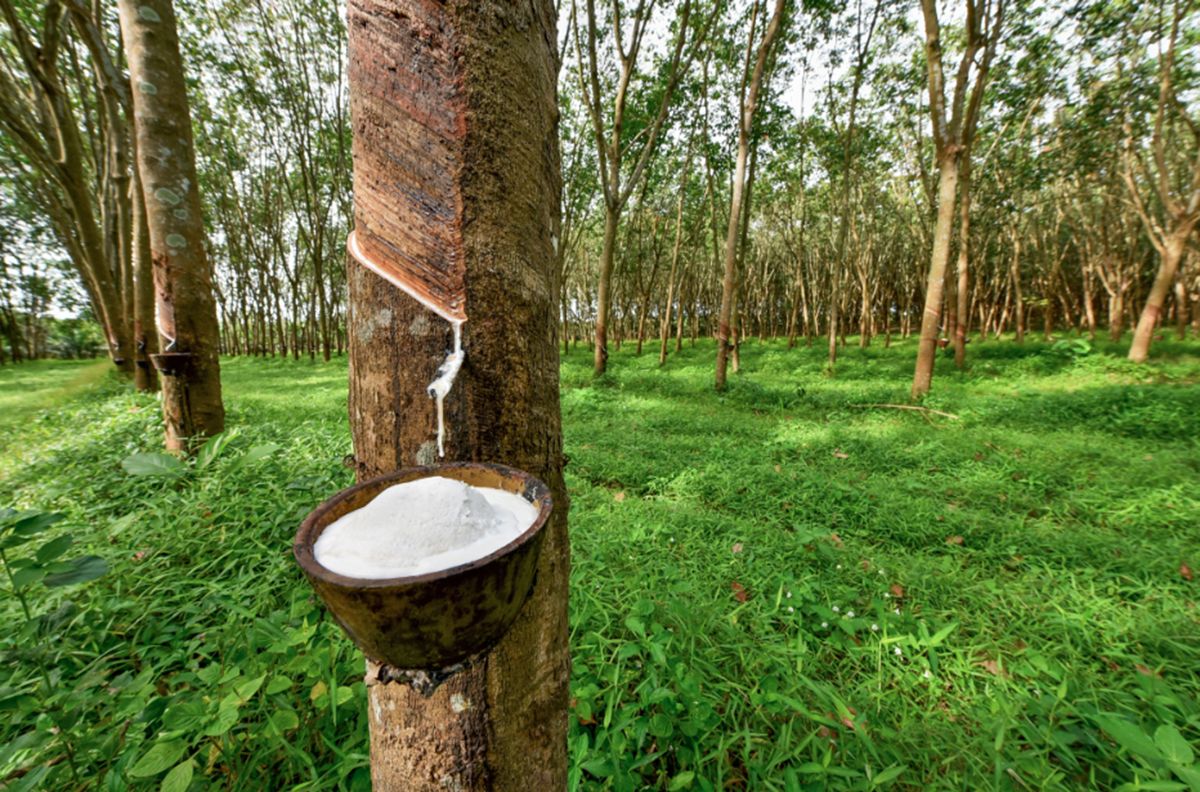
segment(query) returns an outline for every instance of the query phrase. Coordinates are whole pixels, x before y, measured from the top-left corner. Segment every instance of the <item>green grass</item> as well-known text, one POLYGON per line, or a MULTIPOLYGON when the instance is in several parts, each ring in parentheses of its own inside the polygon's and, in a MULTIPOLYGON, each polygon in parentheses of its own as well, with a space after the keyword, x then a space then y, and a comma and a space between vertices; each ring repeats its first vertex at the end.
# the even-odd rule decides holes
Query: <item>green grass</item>
MULTIPOLYGON (((1153 365, 1136 368, 1105 343, 1094 350, 1006 342, 973 343, 965 375, 942 358, 927 405, 959 419, 863 405, 906 401, 913 345, 846 349, 834 377, 826 375, 822 350, 749 342, 726 394, 712 392, 712 345, 687 348, 660 371, 654 354, 613 353, 609 376, 593 382, 588 351, 578 348, 563 361, 563 404, 571 511, 572 784, 587 789, 1090 789, 1095 788, 1200 789, 1188 743, 1200 747, 1200 588, 1180 568, 1200 569, 1200 345, 1158 343, 1153 365)), ((0 403, 25 417, 0 421, 0 477, 11 506, 66 513, 61 529, 112 564, 110 574, 83 587, 37 595, 42 620, 0 637, 0 780, 63 754, 63 740, 42 710, 60 705, 77 760, 102 789, 155 788, 169 766, 195 768, 190 789, 309 789, 365 789, 366 735, 361 659, 314 602, 288 554, 296 522, 322 497, 349 483, 344 365, 234 359, 222 362, 229 421, 240 432, 212 466, 172 481, 129 477, 119 461, 159 443, 157 404, 107 379, 79 394, 77 366, 41 366, 33 375, 42 394, 61 388, 61 407, 48 411, 36 392, 0 369, 0 403), (32 672, 40 659, 56 672, 50 694, 32 672)), ((54 788, 70 788, 64 761, 47 776, 54 788)), ((0 604, 6 623, 19 623, 16 604, 0 604)))

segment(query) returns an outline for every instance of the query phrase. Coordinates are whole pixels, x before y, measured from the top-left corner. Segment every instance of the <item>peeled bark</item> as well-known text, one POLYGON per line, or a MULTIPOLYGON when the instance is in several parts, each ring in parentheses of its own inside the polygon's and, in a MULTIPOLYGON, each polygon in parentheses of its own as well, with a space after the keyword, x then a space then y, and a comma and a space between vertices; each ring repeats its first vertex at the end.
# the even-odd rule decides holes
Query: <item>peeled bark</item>
POLYGON ((192 128, 172 0, 119 0, 120 21, 127 52, 132 85, 138 167, 144 196, 156 299, 156 316, 163 352, 182 354, 164 372, 162 388, 167 449, 187 451, 192 439, 214 435, 225 428, 218 357, 219 329, 213 292, 213 272, 206 255, 203 220, 195 163, 192 128))
MULTIPOLYGON (((463 366, 444 403, 447 459, 504 463, 527 471, 550 485, 556 505, 543 547, 535 590, 506 638, 427 697, 406 683, 392 681, 369 686, 372 776, 376 790, 555 790, 566 786, 568 505, 562 475, 557 332, 560 283, 552 239, 558 234, 559 180, 554 6, 546 0, 523 4, 478 0, 433 4, 413 0, 352 0, 349 7, 350 84, 356 184, 375 179, 385 200, 355 204, 356 229, 395 228, 397 219, 422 214, 446 255, 461 262, 464 288, 463 366), (453 176, 447 191, 433 194, 423 187, 447 173, 453 176), (420 155, 432 148, 444 154, 437 162, 420 155)), ((405 466, 436 462, 436 404, 425 392, 451 345, 451 325, 353 259, 348 266, 349 295, 350 417, 359 480, 405 466)), ((380 235, 374 242, 405 256, 412 245, 380 235)))

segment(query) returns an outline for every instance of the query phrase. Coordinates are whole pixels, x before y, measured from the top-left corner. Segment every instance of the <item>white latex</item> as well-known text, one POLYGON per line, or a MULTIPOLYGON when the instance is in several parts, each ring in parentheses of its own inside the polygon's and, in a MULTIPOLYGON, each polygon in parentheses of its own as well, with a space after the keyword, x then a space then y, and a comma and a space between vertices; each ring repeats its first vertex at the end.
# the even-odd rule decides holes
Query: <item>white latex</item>
POLYGON ((490 488, 479 488, 445 477, 430 477, 395 485, 385 490, 364 507, 346 514, 326 528, 313 546, 316 562, 335 573, 361 579, 378 579, 419 575, 455 567, 479 559, 506 545, 529 528, 537 517, 538 508, 517 494, 490 488))

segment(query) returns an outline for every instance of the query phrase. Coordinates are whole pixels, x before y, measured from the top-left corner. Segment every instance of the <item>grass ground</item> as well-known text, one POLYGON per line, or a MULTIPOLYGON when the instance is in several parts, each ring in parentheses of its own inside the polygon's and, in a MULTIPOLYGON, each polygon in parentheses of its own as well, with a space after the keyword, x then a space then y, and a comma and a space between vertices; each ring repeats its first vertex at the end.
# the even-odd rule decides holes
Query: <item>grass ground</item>
MULTIPOLYGON (((1200 614, 1191 570, 1200 568, 1200 345, 1164 342, 1147 368, 1126 363, 1117 348, 994 342, 972 345, 965 375, 942 359, 928 406, 959 418, 867 406, 905 401, 914 348, 847 348, 834 378, 826 374, 821 351, 750 342, 727 394, 711 391, 712 347, 687 348, 660 371, 654 354, 613 353, 610 376, 592 381, 589 354, 580 348, 563 360, 563 409, 573 510, 571 784, 580 788, 749 789, 1200 789, 1200 614)), ((120 460, 159 443, 156 403, 108 379, 75 388, 79 366, 42 366, 32 376, 0 369, 0 482, 11 506, 67 514, 48 536, 72 532, 79 546, 110 561, 111 572, 83 587, 38 591, 28 624, 10 597, 0 605, 6 623, 24 625, 0 635, 0 777, 17 786, 56 759, 42 783, 70 789, 64 742, 97 788, 265 789, 364 789, 367 782, 361 660, 312 601, 288 553, 297 520, 323 496, 348 483, 344 365, 234 359, 223 363, 230 426, 239 432, 211 464, 170 479, 128 476, 120 460), (54 408, 19 377, 31 376, 59 402, 54 408)))

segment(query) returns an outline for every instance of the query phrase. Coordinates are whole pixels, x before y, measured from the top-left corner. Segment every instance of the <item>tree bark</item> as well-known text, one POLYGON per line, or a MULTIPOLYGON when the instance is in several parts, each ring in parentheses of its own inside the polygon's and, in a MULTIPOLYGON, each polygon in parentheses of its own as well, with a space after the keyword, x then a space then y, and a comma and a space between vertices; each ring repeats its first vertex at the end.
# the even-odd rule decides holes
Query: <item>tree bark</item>
MULTIPOLYGON (((357 232, 398 227, 396 221, 422 212, 446 255, 462 262, 464 287, 463 366, 444 403, 447 458, 504 463, 530 472, 550 485, 556 504, 541 556, 535 590, 510 633, 486 656, 470 664, 427 697, 401 681, 370 685, 372 776, 375 790, 555 790, 566 786, 568 551, 558 381, 557 309, 560 289, 552 240, 558 233, 559 185, 554 5, 547 0, 516 4, 487 0, 454 0, 443 5, 411 0, 351 0, 349 8, 350 83, 356 184, 375 179, 387 200, 364 203, 356 197, 357 232), (435 193, 423 188, 450 173, 449 190, 435 193)), ((350 415, 358 479, 436 459, 436 408, 426 391, 452 342, 451 326, 390 283, 353 260, 348 265, 349 297, 350 415)), ((409 252, 404 240, 376 238, 402 256, 409 252)))
POLYGON ((120 21, 127 52, 132 85, 138 166, 143 187, 154 274, 157 323, 164 351, 189 355, 173 375, 163 376, 163 407, 167 449, 187 451, 190 439, 217 434, 225 428, 218 357, 219 329, 213 292, 213 271, 206 255, 203 220, 195 162, 193 134, 172 0, 119 0, 120 21))
POLYGON ((131 249, 131 266, 133 277, 133 317, 134 379, 137 391, 152 392, 159 390, 158 376, 149 356, 158 352, 158 340, 155 325, 154 311, 155 301, 151 247, 143 190, 137 166, 133 170, 132 188, 131 249))
POLYGON ((1189 225, 1183 235, 1175 234, 1164 240, 1160 265, 1137 324, 1128 357, 1133 362, 1142 363, 1147 360, 1155 329, 1167 296, 1175 280, 1191 228, 1189 225))
POLYGON ((949 257, 950 239, 954 217, 958 172, 957 155, 952 153, 944 156, 939 164, 939 179, 938 208, 930 268, 925 294, 925 302, 918 345, 918 354, 911 393, 912 398, 916 399, 928 393, 931 386, 934 363, 936 359, 937 342, 940 325, 945 282, 945 274, 949 257))

